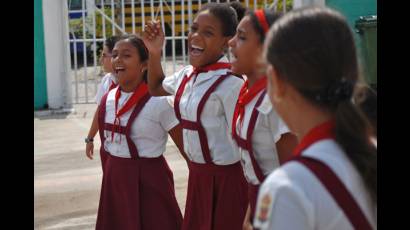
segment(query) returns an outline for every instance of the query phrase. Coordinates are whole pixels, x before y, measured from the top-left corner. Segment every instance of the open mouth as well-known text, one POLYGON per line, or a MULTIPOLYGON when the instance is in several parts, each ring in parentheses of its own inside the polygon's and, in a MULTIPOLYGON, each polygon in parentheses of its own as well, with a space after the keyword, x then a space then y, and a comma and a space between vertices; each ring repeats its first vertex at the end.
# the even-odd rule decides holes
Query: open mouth
POLYGON ((231 53, 230 57, 230 61, 232 64, 237 61, 237 56, 235 52, 232 51, 234 50, 230 50, 230 55, 231 53))
POLYGON ((115 69, 115 73, 118 74, 125 71, 125 68, 123 67, 116 67, 115 69))
POLYGON ((232 54, 231 57, 233 60, 237 60, 237 55, 233 52, 230 53, 232 54))
POLYGON ((199 46, 193 45, 191 45, 190 48, 190 55, 194 57, 200 56, 204 51, 204 48, 203 48, 199 46))

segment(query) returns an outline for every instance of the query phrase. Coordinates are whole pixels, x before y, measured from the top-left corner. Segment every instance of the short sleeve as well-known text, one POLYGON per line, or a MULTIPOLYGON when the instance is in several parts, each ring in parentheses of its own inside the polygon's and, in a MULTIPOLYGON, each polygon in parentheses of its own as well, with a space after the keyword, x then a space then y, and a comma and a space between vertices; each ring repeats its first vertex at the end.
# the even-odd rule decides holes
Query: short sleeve
POLYGON ((272 136, 275 143, 280 139, 281 135, 290 132, 290 131, 275 109, 270 101, 269 97, 266 93, 261 103, 257 109, 260 113, 266 115, 260 117, 264 119, 262 119, 261 124, 269 130, 272 136))
POLYGON ((275 109, 272 108, 272 109, 269 114, 267 122, 268 124, 269 130, 271 130, 275 143, 280 140, 281 135, 282 135, 291 131, 289 129, 287 126, 284 122, 276 112, 275 109))
POLYGON ((176 117, 174 111, 173 107, 169 103, 171 98, 168 97, 170 96, 163 96, 165 97, 161 97, 160 104, 161 102, 161 111, 159 114, 159 121, 164 130, 169 131, 176 126, 179 122, 176 117))
POLYGON ((162 83, 162 85, 165 91, 166 91, 172 95, 175 95, 177 90, 178 82, 179 79, 183 77, 184 74, 189 66, 188 66, 184 68, 177 72, 176 72, 170 76, 165 77, 162 83))
POLYGON ((109 79, 110 79, 108 74, 107 73, 102 79, 97 91, 95 98, 95 102, 99 105, 100 105, 101 100, 105 93, 107 93, 109 88, 108 87, 109 79))
POLYGON ((262 185, 257 199, 257 203, 254 220, 253 221, 255 227, 262 230, 289 230, 287 229, 298 230, 313 229, 313 205, 306 197, 300 187, 296 186, 290 181, 285 173, 279 169, 278 169, 268 177, 262 185))

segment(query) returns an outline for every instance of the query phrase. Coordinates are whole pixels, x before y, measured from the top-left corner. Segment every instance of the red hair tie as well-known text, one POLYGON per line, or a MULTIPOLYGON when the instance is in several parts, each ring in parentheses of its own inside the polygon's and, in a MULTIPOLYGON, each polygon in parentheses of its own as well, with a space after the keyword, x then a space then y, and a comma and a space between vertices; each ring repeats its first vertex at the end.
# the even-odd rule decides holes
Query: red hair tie
POLYGON ((267 33, 269 29, 269 25, 266 19, 265 15, 264 10, 260 9, 261 10, 257 10, 254 12, 264 32, 265 35, 267 33))

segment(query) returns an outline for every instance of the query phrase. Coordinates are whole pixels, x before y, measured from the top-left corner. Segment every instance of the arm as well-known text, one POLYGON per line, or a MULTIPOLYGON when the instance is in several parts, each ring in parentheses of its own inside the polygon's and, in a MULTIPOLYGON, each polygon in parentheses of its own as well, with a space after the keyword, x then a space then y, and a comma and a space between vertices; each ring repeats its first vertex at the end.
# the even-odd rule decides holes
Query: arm
POLYGON ((147 80, 150 94, 154 96, 165 96, 170 95, 162 86, 162 81, 164 80, 165 76, 162 69, 161 62, 161 52, 165 41, 165 37, 160 25, 159 21, 149 21, 145 26, 144 32, 142 37, 145 45, 147 48, 149 53, 148 66, 148 78, 147 80))
POLYGON ((293 134, 289 132, 281 135, 281 137, 276 143, 276 147, 279 159, 280 164, 282 165, 292 154, 292 152, 296 146, 298 142, 297 137, 293 134))
POLYGON ((182 130, 181 125, 177 124, 179 125, 177 125, 169 131, 169 133, 174 142, 178 148, 181 154, 188 163, 189 161, 189 159, 184 151, 183 143, 182 130))
MULTIPOLYGON (((98 120, 99 106, 98 106, 95 112, 91 126, 87 136, 89 138, 94 138, 98 130, 98 120)), ((93 153, 94 147, 93 142, 91 142, 86 144, 86 155, 89 159, 93 159, 93 153)))
POLYGON ((243 230, 253 230, 252 223, 250 219, 250 212, 251 212, 250 208, 250 204, 249 203, 247 209, 243 224, 243 230))

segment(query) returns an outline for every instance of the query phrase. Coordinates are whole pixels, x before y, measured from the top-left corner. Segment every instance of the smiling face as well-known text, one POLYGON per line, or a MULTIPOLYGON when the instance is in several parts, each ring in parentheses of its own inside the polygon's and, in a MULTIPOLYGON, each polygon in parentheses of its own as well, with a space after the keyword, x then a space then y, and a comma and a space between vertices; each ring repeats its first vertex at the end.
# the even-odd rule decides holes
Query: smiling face
POLYGON ((238 25, 236 34, 228 43, 231 48, 231 52, 234 57, 231 70, 236 73, 240 74, 244 74, 250 77, 259 67, 259 63, 262 59, 262 52, 263 44, 260 43, 260 38, 258 34, 254 28, 251 21, 251 17, 247 14, 241 21, 238 25))
POLYGON ((230 37, 225 36, 223 35, 221 22, 207 10, 206 10, 199 13, 192 24, 191 29, 188 35, 188 48, 190 60, 190 64, 195 67, 200 67, 216 62, 220 57, 223 53, 224 49, 225 48, 230 37))
POLYGON ((146 68, 147 62, 141 62, 140 56, 136 47, 127 39, 116 42, 115 46, 112 52, 112 65, 114 73, 118 80, 121 85, 125 85, 136 80, 141 80, 143 75, 142 72, 146 68))

